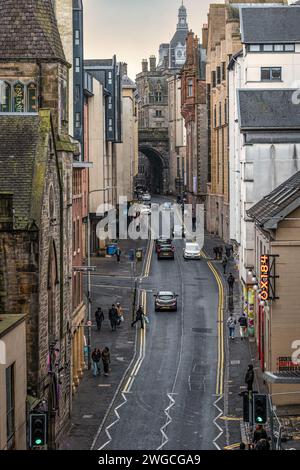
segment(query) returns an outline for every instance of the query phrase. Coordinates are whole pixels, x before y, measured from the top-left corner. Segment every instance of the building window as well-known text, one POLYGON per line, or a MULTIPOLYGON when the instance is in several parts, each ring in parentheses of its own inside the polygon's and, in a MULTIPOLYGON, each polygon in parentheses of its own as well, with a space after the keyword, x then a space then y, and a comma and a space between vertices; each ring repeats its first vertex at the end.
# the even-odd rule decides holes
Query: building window
POLYGON ((162 117, 162 111, 160 110, 156 110, 156 112, 155 117, 160 118, 162 117))
POLYGON ((78 46, 80 45, 80 30, 75 30, 75 45, 78 46))
POLYGON ((225 99, 224 108, 224 120, 227 125, 228 122, 228 106, 227 99, 225 99))
POLYGON ((216 105, 214 108, 214 126, 216 129, 217 125, 217 114, 216 105))
POLYGON ((75 115, 75 126, 76 128, 80 128, 81 126, 81 114, 80 112, 76 112, 75 115))
POLYGON ((0 230, 11 230, 13 227, 13 194, 1 194, 0 192, 0 230))
POLYGON ((37 107, 36 86, 34 83, 32 83, 27 86, 27 108, 28 112, 35 112, 37 111, 37 107))
POLYGON ((112 132, 113 130, 113 122, 111 118, 110 118, 108 122, 109 130, 109 132, 112 132))
POLYGON ((260 52, 260 45, 252 44, 250 45, 249 46, 249 51, 252 52, 260 52))
POLYGON ((76 57, 78 58, 75 58, 75 71, 76 73, 80 73, 80 58, 76 57))
POLYGON ((217 84, 219 84, 221 83, 221 67, 219 66, 217 66, 217 74, 216 72, 217 78, 216 77, 217 84))
POLYGON ((221 80, 224 81, 226 80, 226 62, 222 62, 222 75, 221 80))
POLYGON ((282 44, 275 44, 274 47, 274 51, 276 52, 280 52, 284 51, 284 45, 282 44))
POLYGON ((214 70, 212 73, 212 86, 213 88, 216 87, 216 73, 214 70))
POLYGON ((266 52, 272 52, 273 50, 273 45, 271 44, 264 44, 263 47, 263 51, 266 52))
POLYGON ((294 52, 295 50, 295 44, 285 44, 284 47, 285 52, 294 52))
POLYGON ((265 68, 261 68, 261 81, 281 81, 282 77, 282 71, 281 67, 263 67, 265 68))
POLYGON ((219 120, 218 118, 219 126, 223 125, 222 124, 222 104, 220 101, 219 106, 219 120))
POLYGON ((189 79, 188 82, 188 97, 193 97, 194 93, 193 92, 193 79, 189 79))
POLYGON ((15 381, 14 374, 15 370, 14 364, 6 369, 6 413, 7 435, 7 445, 8 449, 12 449, 14 446, 15 422, 15 381))
POLYGON ((162 93, 160 92, 156 92, 155 97, 156 97, 156 101, 159 102, 163 101, 162 100, 162 93))
POLYGON ((108 109, 110 109, 111 111, 112 107, 112 96, 109 96, 108 99, 108 109))
POLYGON ((20 82, 19 82, 14 85, 13 91, 14 93, 14 99, 13 97, 14 104, 13 108, 14 112, 20 113, 25 112, 25 102, 24 85, 20 82))
POLYGON ((11 112, 11 86, 10 84, 6 82, 0 81, 0 112, 11 112))
POLYGON ((108 72, 108 84, 111 85, 112 83, 112 72, 110 72, 112 71, 108 72))

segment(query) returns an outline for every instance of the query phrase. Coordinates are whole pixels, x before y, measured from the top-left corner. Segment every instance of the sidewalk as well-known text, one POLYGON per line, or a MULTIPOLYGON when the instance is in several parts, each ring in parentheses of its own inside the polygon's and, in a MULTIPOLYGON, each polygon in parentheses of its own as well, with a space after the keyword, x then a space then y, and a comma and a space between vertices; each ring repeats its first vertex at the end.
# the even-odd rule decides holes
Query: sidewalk
POLYGON ((205 246, 206 253, 213 259, 213 263, 218 271, 223 281, 225 295, 224 316, 225 349, 224 400, 224 416, 231 419, 224 420, 225 428, 226 445, 238 443, 242 441, 246 442, 250 438, 248 425, 245 426, 241 419, 243 415, 243 404, 242 397, 238 394, 247 389, 244 379, 249 364, 254 364, 255 380, 253 385, 253 389, 263 393, 267 392, 258 360, 255 338, 247 338, 242 341, 240 337, 238 322, 236 329, 236 337, 234 341, 229 340, 226 322, 230 312, 232 312, 237 322, 243 310, 241 283, 237 281, 239 278, 238 267, 233 257, 231 257, 227 265, 226 274, 223 273, 223 267, 220 260, 214 260, 214 255, 213 248, 216 246, 225 246, 225 243, 218 237, 206 235, 205 246), (229 312, 228 307, 228 288, 227 279, 231 271, 236 280, 234 286, 233 299, 234 309, 229 312))
MULTIPOLYGON (((131 264, 128 257, 129 250, 134 246, 132 241, 121 241, 119 245, 122 253, 120 263, 118 263, 115 256, 103 258, 98 257, 92 258, 91 264, 97 268, 98 273, 92 276, 92 316, 93 324, 95 323, 94 314, 98 306, 102 307, 105 317, 100 333, 94 325, 92 329, 92 349, 96 347, 102 349, 106 346, 110 347, 111 357, 111 374, 106 378, 102 372, 101 376, 93 377, 92 371, 86 370, 80 385, 73 399, 72 414, 69 430, 60 444, 60 449, 71 450, 89 450, 94 438, 123 377, 134 355, 136 329, 131 327, 132 303, 132 290, 133 280, 131 276, 131 264), (112 303, 120 302, 125 311, 124 315, 125 320, 115 333, 111 331, 108 315, 108 311, 112 303)), ((144 256, 146 253, 146 241, 135 241, 134 248, 144 248, 144 256)), ((137 275, 141 274, 143 263, 139 262, 137 266, 137 275)))

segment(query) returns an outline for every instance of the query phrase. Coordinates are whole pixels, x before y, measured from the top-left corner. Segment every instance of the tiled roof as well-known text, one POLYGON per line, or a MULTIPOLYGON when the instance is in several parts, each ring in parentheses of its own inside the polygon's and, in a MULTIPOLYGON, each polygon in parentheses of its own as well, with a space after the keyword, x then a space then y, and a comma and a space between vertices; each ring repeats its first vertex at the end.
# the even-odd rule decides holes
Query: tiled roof
POLYGON ((238 91, 238 102, 240 122, 240 126, 242 130, 252 130, 256 129, 263 130, 268 129, 287 130, 300 129, 300 105, 295 103, 299 98, 299 91, 288 89, 243 89, 238 91))
POLYGON ((65 61, 65 57, 52 4, 52 0, 0 0, 0 60, 15 59, 39 59, 60 60, 65 61))
POLYGON ((241 23, 242 43, 248 44, 255 43, 292 43, 300 41, 300 30, 299 26, 300 22, 300 6, 290 6, 256 7, 257 6, 249 8, 245 7, 241 8, 241 23))
POLYGON ((92 59, 90 60, 84 60, 84 65, 85 67, 100 66, 106 66, 111 67, 113 64, 113 59, 92 59))
POLYGON ((39 149, 42 148, 41 142, 44 138, 39 128, 41 122, 39 115, 0 115, 0 192, 13 193, 14 225, 14 229, 26 229, 33 221, 31 216, 33 199, 33 191, 37 192, 39 188, 33 188, 34 172, 39 149))
MULTIPOLYGON (((252 218, 262 226, 272 219, 276 219, 279 214, 290 206, 299 199, 298 205, 300 206, 300 170, 293 175, 293 176, 283 183, 257 203, 247 211, 248 216, 252 218)), ((281 219, 277 219, 278 222, 281 219)))

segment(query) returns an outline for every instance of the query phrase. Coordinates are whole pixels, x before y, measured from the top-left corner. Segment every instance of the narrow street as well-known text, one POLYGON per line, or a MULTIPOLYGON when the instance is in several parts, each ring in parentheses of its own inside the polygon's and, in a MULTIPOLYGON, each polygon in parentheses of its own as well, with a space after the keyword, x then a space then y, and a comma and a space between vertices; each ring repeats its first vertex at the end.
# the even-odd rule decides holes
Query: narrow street
POLYGON ((152 243, 148 258, 149 274, 142 279, 140 294, 140 301, 146 308, 150 323, 143 332, 137 324, 139 342, 135 359, 111 410, 97 436, 93 444, 94 449, 108 449, 112 450, 129 449, 163 449, 167 450, 180 449, 216 449, 213 442, 218 434, 218 430, 213 422, 216 416, 214 404, 218 390, 217 384, 223 365, 218 360, 218 286, 215 278, 206 261, 184 261, 182 254, 184 240, 179 240, 175 242, 176 251, 175 260, 158 261, 152 243), (178 312, 154 312, 154 304, 153 293, 159 290, 173 290, 179 295, 178 312))

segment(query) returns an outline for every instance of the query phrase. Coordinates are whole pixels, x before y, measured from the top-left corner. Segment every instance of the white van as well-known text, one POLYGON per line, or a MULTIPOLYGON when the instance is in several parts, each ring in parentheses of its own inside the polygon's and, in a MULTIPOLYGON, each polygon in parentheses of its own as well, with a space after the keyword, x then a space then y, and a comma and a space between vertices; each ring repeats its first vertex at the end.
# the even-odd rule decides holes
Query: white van
POLYGON ((187 242, 183 252, 184 259, 201 259, 201 250, 199 244, 195 242, 187 242))

